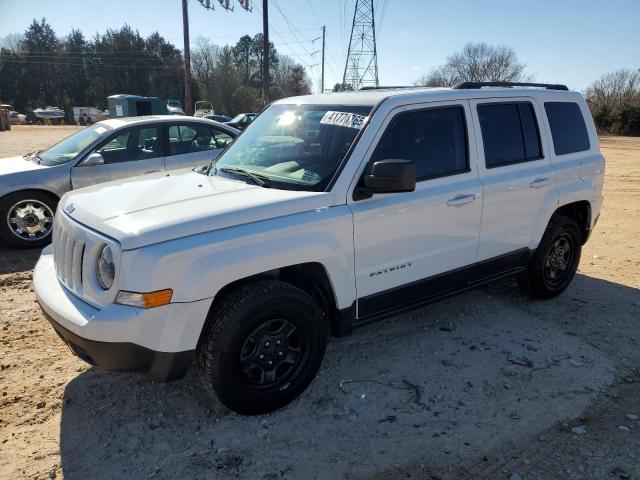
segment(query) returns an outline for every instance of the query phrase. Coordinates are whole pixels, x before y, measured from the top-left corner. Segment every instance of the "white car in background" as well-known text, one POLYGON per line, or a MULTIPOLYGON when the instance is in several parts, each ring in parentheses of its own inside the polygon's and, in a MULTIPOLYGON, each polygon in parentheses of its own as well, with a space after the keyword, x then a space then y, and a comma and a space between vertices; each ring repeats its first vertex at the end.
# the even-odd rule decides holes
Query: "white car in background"
POLYGON ((0 239, 14 247, 41 247, 50 241, 54 214, 58 201, 63 194, 71 190, 108 181, 168 170, 204 165, 216 158, 238 134, 238 130, 210 120, 181 116, 146 116, 105 120, 84 129, 63 140, 49 149, 11 158, 0 159, 0 239))

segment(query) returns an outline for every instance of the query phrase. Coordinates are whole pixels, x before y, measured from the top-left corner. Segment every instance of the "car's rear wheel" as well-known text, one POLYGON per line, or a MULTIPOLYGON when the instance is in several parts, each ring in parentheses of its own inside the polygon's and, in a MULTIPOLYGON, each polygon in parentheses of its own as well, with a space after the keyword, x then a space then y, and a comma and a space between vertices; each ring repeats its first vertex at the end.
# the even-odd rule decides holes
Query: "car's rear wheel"
POLYGON ((18 248, 30 248, 41 247, 50 243, 53 226, 54 213, 58 202, 55 197, 44 192, 34 191, 24 191, 8 195, 0 200, 0 238, 9 245, 18 248))
POLYGON ((259 414, 273 411, 289 403, 301 394, 311 382, 319 369, 325 351, 328 334, 328 327, 318 306, 308 294, 292 285, 277 280, 262 280, 240 286, 215 304, 206 324, 196 351, 196 366, 201 382, 206 390, 217 397, 227 407, 241 414, 259 414))
POLYGON ((579 227, 574 220, 563 216, 555 216, 551 221, 535 253, 530 262, 524 278, 525 287, 531 295, 541 298, 552 298, 563 292, 569 285, 573 279, 577 270, 581 255, 582 237, 579 227))

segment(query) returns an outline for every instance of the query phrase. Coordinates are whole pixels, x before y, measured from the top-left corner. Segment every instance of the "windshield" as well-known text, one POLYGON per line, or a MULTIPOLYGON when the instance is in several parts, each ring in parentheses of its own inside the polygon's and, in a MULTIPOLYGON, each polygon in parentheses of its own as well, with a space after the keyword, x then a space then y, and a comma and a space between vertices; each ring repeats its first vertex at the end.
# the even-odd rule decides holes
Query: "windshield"
POLYGON ((39 153, 38 157, 44 165, 52 166, 62 164, 73 160, 87 147, 111 129, 103 125, 95 125, 86 128, 70 136, 48 149, 39 153))
POLYGON ((217 161, 210 174, 233 176, 229 168, 241 169, 267 178, 270 186, 277 188, 315 191, 321 191, 326 188, 359 131, 366 125, 367 116, 372 108, 368 106, 321 105, 284 105, 278 104, 270 107, 255 119, 247 128, 228 148, 217 161))

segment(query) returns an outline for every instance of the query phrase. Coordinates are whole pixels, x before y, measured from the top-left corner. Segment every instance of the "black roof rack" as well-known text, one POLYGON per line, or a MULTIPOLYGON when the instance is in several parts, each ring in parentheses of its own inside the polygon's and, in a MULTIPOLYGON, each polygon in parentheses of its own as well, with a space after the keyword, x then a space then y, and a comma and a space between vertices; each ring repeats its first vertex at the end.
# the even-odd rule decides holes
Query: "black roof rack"
POLYGON ((410 89, 423 88, 419 86, 364 86, 359 89, 360 91, 375 90, 400 89, 410 89))
POLYGON ((550 90, 557 90, 568 91, 567 85, 557 84, 532 83, 526 82, 462 82, 453 87, 455 89, 479 89, 483 87, 533 87, 542 88, 550 90))

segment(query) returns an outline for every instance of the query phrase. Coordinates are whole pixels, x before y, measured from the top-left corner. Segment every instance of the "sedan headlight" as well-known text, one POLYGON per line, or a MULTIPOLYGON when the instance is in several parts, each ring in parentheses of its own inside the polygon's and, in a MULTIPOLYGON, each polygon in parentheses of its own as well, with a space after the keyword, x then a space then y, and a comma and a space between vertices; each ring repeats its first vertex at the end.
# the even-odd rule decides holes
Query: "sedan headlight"
POLYGON ((103 289, 108 290, 113 286, 115 275, 115 265, 113 259, 113 253, 111 248, 106 244, 102 249, 97 261, 96 274, 97 280, 99 284, 103 289))

